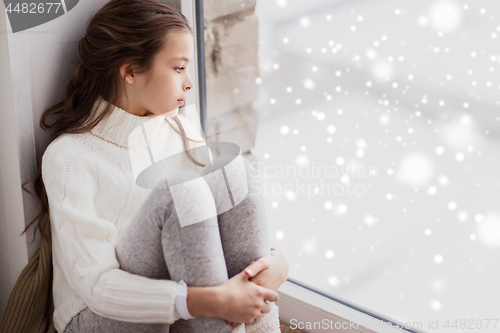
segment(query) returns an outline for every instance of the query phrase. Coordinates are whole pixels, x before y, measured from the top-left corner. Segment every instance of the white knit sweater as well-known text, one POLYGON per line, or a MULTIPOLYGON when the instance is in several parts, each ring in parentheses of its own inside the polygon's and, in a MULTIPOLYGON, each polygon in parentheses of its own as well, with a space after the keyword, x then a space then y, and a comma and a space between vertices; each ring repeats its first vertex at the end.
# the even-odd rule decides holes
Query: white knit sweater
MULTIPOLYGON (((163 115, 137 116, 114 106, 113 112, 89 132, 82 134, 63 134, 49 144, 42 158, 42 176, 48 198, 52 237, 53 267, 54 324, 57 331, 62 332, 73 317, 87 306, 94 312, 102 316, 117 320, 140 323, 171 323, 175 322, 174 305, 177 282, 169 280, 155 280, 120 270, 115 253, 115 246, 130 220, 151 191, 136 185, 136 176, 151 164, 150 153, 158 160, 184 150, 181 136, 169 126, 163 115), (151 152, 147 147, 143 132, 147 134, 151 152)), ((190 139, 203 140, 197 124, 180 113, 178 115, 190 139)), ((184 167, 198 170, 196 165, 191 164, 184 167)), ((191 147, 205 144, 190 142, 191 147)), ((173 120, 169 122, 176 126, 173 120)))

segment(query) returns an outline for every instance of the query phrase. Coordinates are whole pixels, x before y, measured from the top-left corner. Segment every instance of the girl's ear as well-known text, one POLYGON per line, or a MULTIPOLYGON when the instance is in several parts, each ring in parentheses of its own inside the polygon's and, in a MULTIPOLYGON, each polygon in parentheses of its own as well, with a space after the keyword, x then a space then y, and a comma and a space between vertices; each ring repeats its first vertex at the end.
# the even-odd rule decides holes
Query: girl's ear
POLYGON ((135 82, 135 78, 133 73, 132 68, 130 63, 125 63, 120 66, 120 75, 124 78, 127 83, 132 84, 135 82))

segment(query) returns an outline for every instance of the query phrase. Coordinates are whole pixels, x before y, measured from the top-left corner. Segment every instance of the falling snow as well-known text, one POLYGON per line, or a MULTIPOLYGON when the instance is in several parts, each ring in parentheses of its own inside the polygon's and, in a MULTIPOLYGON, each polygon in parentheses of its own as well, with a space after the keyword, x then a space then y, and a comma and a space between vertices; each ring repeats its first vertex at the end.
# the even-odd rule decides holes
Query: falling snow
MULTIPOLYGON (((251 77, 253 89, 259 89, 259 96, 252 106, 259 114, 259 125, 252 153, 259 162, 262 177, 281 194, 264 193, 270 235, 286 249, 290 266, 290 276, 377 312, 399 320, 428 322, 428 318, 446 319, 455 316, 480 319, 500 306, 497 300, 487 296, 500 278, 500 270, 493 263, 500 260, 500 212, 498 205, 500 154, 499 78, 500 54, 496 42, 500 33, 500 3, 483 0, 465 3, 455 0, 439 0, 387 2, 373 7, 367 2, 348 2, 341 6, 323 2, 319 11, 312 2, 275 1, 257 3, 257 13, 265 44, 259 44, 259 71, 251 77), (482 302, 474 301, 478 294, 485 295, 482 302), (461 295, 462 306, 453 295, 461 295)), ((243 88, 236 79, 229 91, 239 89, 238 96, 242 96, 243 88)), ((441 332, 424 327, 425 332, 441 332)), ((242 106, 249 102, 241 99, 242 106)))

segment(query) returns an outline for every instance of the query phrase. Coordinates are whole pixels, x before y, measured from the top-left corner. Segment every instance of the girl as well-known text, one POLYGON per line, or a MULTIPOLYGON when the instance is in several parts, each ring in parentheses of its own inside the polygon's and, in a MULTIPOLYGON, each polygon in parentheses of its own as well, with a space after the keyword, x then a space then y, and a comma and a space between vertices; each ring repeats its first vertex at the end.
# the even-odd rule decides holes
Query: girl
POLYGON ((262 202, 250 184, 257 172, 240 156, 242 168, 229 168, 227 158, 219 157, 205 164, 194 158, 188 147, 190 141, 203 149, 204 141, 190 138, 197 135, 192 123, 178 111, 193 83, 185 71, 193 56, 193 31, 184 16, 171 7, 155 0, 112 0, 103 6, 90 21, 85 35, 78 43, 79 60, 74 76, 68 86, 65 100, 45 111, 40 122, 43 128, 54 128, 50 143, 42 157, 41 170, 35 180, 35 188, 43 208, 36 220, 43 237, 52 237, 53 269, 54 327, 60 332, 279 332, 278 309, 274 302, 278 300, 277 288, 286 280, 288 266, 283 256, 268 246, 267 230, 262 202), (183 151, 188 158, 179 172, 168 174, 152 189, 138 187, 135 175, 145 166, 143 156, 167 157, 183 151), (228 194, 227 186, 213 175, 222 175, 231 181, 232 195, 247 188, 249 193, 239 204, 228 210, 221 207, 222 201, 214 200, 228 194), (206 216, 196 223, 181 225, 180 216, 206 216), (50 235, 43 234, 42 221, 47 212, 50 217, 50 235), (46 126, 43 121, 51 115, 61 113, 54 125, 46 126), (134 136, 138 128, 145 136, 134 136))

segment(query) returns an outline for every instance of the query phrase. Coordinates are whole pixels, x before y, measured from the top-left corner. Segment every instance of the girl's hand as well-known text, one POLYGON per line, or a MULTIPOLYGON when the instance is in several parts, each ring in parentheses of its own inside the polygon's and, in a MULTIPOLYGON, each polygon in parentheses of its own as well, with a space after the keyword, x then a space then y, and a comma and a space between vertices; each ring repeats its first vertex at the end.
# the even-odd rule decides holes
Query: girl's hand
POLYGON ((271 250, 271 254, 251 263, 244 271, 250 278, 250 280, 260 286, 277 291, 278 288, 285 282, 288 275, 288 264, 284 256, 275 250, 271 250))
MULTIPOLYGON (((247 276, 250 277, 250 281, 258 285, 275 291, 285 282, 288 275, 288 264, 284 256, 275 250, 271 250, 271 255, 263 257, 251 263, 244 271, 247 276)), ((235 327, 237 323, 226 320, 227 324, 235 327)))
POLYGON ((258 285, 250 281, 244 270, 220 285, 215 287, 217 290, 217 296, 214 317, 225 319, 227 323, 250 323, 262 317, 264 313, 268 313, 271 309, 269 305, 266 301, 276 302, 279 297, 277 292, 258 285))

